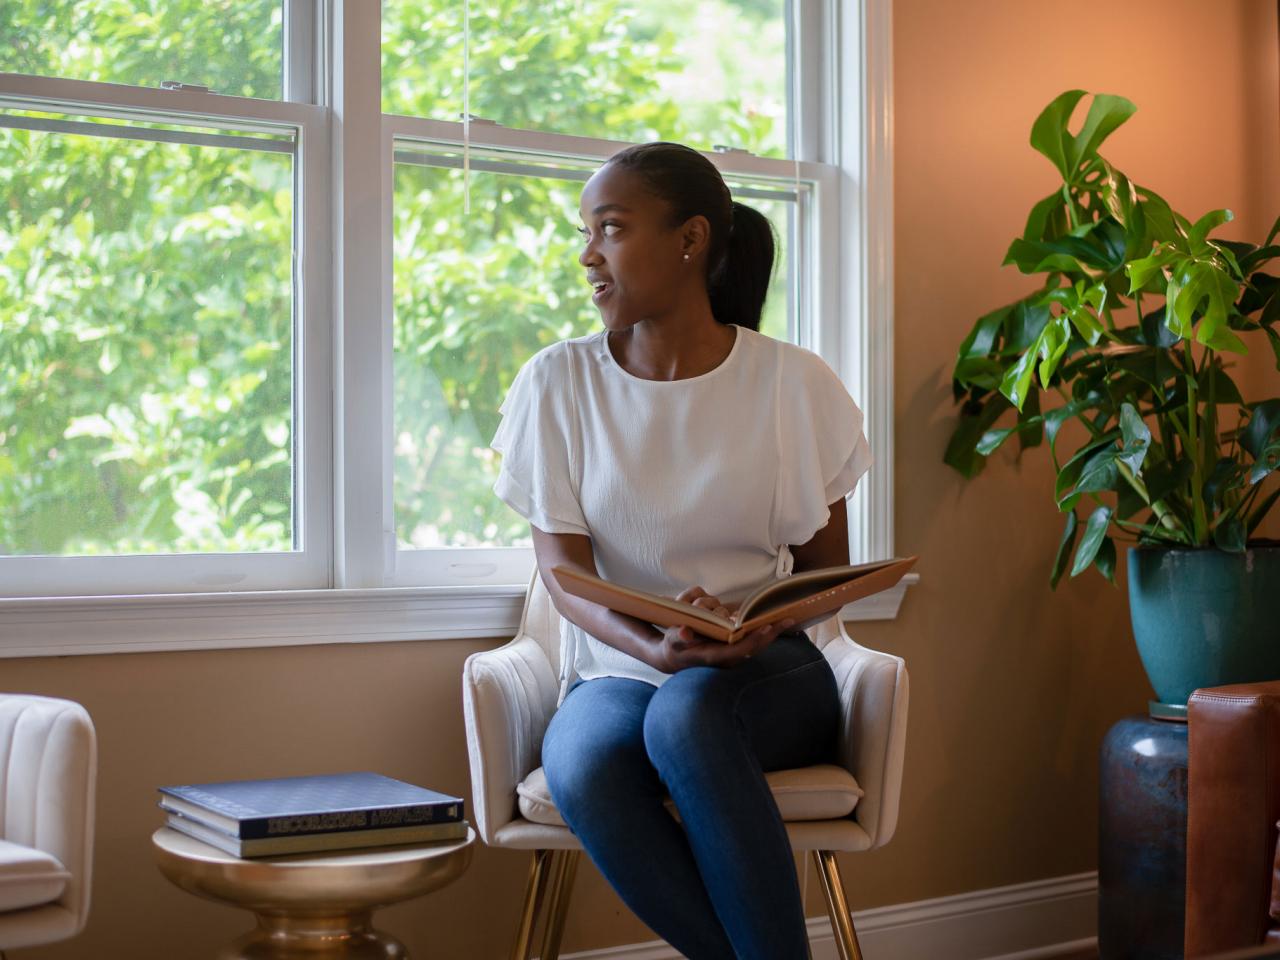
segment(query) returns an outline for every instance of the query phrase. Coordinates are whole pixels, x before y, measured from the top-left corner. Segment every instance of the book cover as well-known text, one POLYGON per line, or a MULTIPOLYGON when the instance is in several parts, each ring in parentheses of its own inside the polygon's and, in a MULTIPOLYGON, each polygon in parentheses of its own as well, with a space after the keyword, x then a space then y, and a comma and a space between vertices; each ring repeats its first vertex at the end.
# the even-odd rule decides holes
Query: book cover
POLYGON ((345 831, 333 833, 285 835, 250 839, 240 838, 188 817, 170 812, 166 820, 166 826, 236 856, 248 859, 259 857, 344 850, 405 844, 459 840, 466 838, 469 825, 466 820, 383 829, 345 831))
POLYGON ((789 619, 796 621, 794 629, 804 629, 824 620, 844 605, 893 587, 916 564, 917 556, 853 565, 845 565, 806 571, 762 585, 747 596, 729 618, 687 603, 608 581, 583 571, 560 565, 551 569, 562 590, 661 627, 686 626, 705 636, 730 643, 763 626, 789 619))
POLYGON ((240 839, 400 828, 419 825, 461 821, 464 815, 464 800, 370 772, 336 774, 160 787, 161 806, 171 812, 190 817, 240 839))

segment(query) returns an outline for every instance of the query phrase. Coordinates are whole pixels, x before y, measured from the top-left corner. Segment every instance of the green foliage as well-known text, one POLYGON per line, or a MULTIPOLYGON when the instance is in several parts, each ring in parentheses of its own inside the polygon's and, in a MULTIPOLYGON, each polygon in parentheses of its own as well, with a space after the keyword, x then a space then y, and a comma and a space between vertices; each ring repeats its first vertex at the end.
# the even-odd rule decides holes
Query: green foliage
MULTIPOLYGON (((625 141, 676 139, 704 150, 723 143, 774 156, 785 155, 785 129, 781 122, 785 99, 783 4, 775 0, 709 0, 700 4, 653 0, 642 4, 607 0, 548 0, 535 6, 518 0, 478 0, 471 4, 470 110, 473 115, 508 126, 625 141)), ((385 112, 452 120, 460 118, 463 101, 463 3, 385 0, 383 7, 383 104, 385 112)))
POLYGON ((1067 123, 1085 93, 1071 90, 1051 102, 1032 125, 1031 145, 1053 162, 1063 182, 1031 210, 1023 235, 1011 243, 1005 261, 1027 275, 1044 274, 1040 289, 979 319, 961 345, 953 374, 953 391, 962 413, 943 460, 969 478, 980 472, 990 454, 1010 436, 1046 436, 1057 473, 1055 499, 1067 522, 1049 577, 1054 587, 1069 565, 1072 577, 1093 566, 1113 580, 1116 553, 1112 532, 1145 543, 1241 551, 1280 493, 1263 491, 1280 473, 1280 398, 1246 401, 1232 380, 1223 354, 1246 354, 1244 335, 1264 333, 1280 364, 1280 278, 1265 271, 1280 251, 1274 244, 1280 220, 1261 246, 1210 238, 1213 231, 1233 217, 1229 210, 1214 210, 1192 223, 1151 190, 1136 185, 1097 152, 1104 139, 1134 113, 1134 104, 1118 96, 1096 95, 1078 132, 1072 134, 1067 123), (1083 425, 1084 441, 1072 456, 1059 463, 1056 440, 1068 420, 1083 425), (1082 529, 1076 510, 1086 501, 1094 505, 1082 529), (1018 420, 1010 427, 995 426, 1012 409, 1018 420), (1045 398, 1061 402, 1044 410, 1045 398))
POLYGON ((281 155, 13 130, 0 133, 0 190, 10 200, 0 215, 0 296, 0 504, 0 543, 8 553, 88 553, 291 548, 289 435, 291 394, 290 238, 292 213, 291 160, 281 155))
POLYGON ((281 98, 282 56, 282 6, 280 0, 83 0, 0 0, 0 71, 157 87, 166 80, 203 85, 220 94, 273 99, 281 98))
MULTIPOLYGON (((293 171, 287 155, 0 128, 0 524, 0 554, 93 554, 289 550, 296 542, 292 288, 293 171)), ((398 540, 412 546, 527 543, 528 527, 491 494, 497 464, 488 446, 507 387, 522 363, 541 346, 599 328, 577 258, 577 182, 472 172, 470 215, 464 215, 460 173, 397 163, 394 186, 395 506, 398 540)), ((473 3, 471 113, 511 125, 621 140, 669 137, 704 147, 724 142, 774 156, 786 152, 781 117, 784 32, 778 0, 716 0, 700 5, 619 0, 554 0, 538 5, 492 0, 473 3), (691 36, 719 44, 711 53, 689 49, 691 36), (708 16, 720 29, 692 29, 708 16)), ((152 86, 169 79, 206 85, 219 93, 266 98, 281 97, 281 3, 271 0, 0 0, 0 70, 152 86)), ((462 108, 461 2, 384 0, 384 109, 453 120, 462 108)), ((786 333, 785 271, 780 273, 766 310, 766 332, 786 333)), ((758 204, 786 239, 785 204, 758 204)))

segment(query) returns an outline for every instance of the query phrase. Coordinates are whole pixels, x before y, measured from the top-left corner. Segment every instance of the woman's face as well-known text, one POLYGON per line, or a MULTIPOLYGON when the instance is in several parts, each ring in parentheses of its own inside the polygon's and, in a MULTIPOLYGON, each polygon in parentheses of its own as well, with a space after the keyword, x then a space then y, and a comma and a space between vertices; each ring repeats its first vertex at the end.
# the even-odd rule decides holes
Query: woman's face
POLYGON ((594 289, 592 297, 608 330, 623 330, 642 320, 659 318, 671 312, 693 270, 692 261, 683 260, 687 247, 685 233, 679 225, 672 226, 669 204, 652 194, 634 172, 607 164, 594 174, 583 189, 580 202, 584 248, 579 258, 594 289))

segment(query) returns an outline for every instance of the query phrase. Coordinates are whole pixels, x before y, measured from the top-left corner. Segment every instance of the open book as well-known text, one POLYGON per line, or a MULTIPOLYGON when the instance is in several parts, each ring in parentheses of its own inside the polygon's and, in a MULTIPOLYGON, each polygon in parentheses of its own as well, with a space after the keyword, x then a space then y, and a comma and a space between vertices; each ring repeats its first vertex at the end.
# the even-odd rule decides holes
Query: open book
POLYGON ((729 618, 685 602, 620 585, 582 571, 559 565, 551 570, 562 589, 571 594, 661 627, 686 626, 707 637, 731 643, 763 626, 789 619, 796 621, 792 629, 803 629, 826 619, 844 605, 894 586, 916 564, 917 556, 855 565, 829 567, 800 573, 765 584, 749 594, 729 618))

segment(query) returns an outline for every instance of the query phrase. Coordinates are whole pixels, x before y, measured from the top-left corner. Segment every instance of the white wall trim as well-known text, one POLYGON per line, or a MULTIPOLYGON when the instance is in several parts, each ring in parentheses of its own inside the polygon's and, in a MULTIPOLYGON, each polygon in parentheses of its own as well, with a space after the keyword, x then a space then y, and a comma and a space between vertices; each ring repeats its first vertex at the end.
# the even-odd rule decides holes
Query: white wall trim
MULTIPOLYGON (((1037 960, 1065 956, 1090 947, 1096 942, 1096 872, 1073 875, 854 912, 853 918, 865 960, 918 960, 925 957, 944 957, 948 960, 1037 960)), ((656 941, 564 955, 564 960, 679 960, 679 954, 666 944, 656 941)), ((815 917, 808 921, 813 960, 834 960, 838 956, 827 917, 815 917)))
POLYGON ((831 15, 838 41, 836 96, 841 108, 832 121, 835 128, 827 139, 835 153, 830 159, 839 165, 841 218, 846 227, 841 243, 842 284, 840 316, 847 318, 839 335, 839 372, 866 416, 864 427, 875 460, 869 473, 863 478, 849 505, 850 541, 854 556, 872 560, 894 556, 894 330, 893 115, 892 0, 860 0, 854 3, 836 3, 831 15))
POLYGON ((253 593, 153 595, 149 596, 12 599, 0 599, 0 658, 177 651, 341 643, 510 637, 517 629, 526 591, 525 585, 507 586, 264 591, 253 593))

